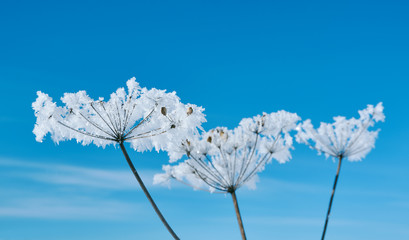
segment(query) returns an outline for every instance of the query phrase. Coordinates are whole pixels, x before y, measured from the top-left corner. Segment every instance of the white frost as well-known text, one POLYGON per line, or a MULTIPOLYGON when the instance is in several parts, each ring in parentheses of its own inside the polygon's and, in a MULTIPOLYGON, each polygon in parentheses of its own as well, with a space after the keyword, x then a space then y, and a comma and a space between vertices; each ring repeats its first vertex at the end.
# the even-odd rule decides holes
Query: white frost
POLYGON ((202 108, 192 104, 182 104, 174 91, 169 93, 164 90, 141 88, 133 77, 126 82, 127 90, 120 88, 110 95, 110 100, 104 101, 102 97, 96 100, 89 97, 85 91, 80 91, 76 93, 66 93, 61 99, 64 106, 58 107, 46 93, 37 92, 38 97, 32 105, 36 118, 36 122, 33 132, 40 143, 49 132, 54 142, 74 139, 84 145, 93 144, 104 147, 108 145, 128 141, 136 151, 142 151, 154 149, 159 150, 166 150, 169 142, 175 141, 179 142, 196 133, 201 124, 206 121, 202 108))
POLYGON ((354 118, 348 119, 342 116, 334 117, 334 123, 321 123, 318 129, 315 130, 309 119, 305 121, 297 127, 298 132, 295 139, 299 142, 306 144, 320 153, 323 153, 327 156, 346 158, 350 161, 358 161, 365 157, 375 145, 375 141, 378 135, 379 129, 373 131, 369 131, 368 128, 374 126, 375 122, 384 121, 385 117, 383 113, 383 107, 382 103, 378 103, 375 107, 372 105, 368 105, 366 109, 359 111, 360 118, 358 119, 354 118))
POLYGON ((208 189, 211 191, 229 192, 234 191, 244 185, 254 189, 257 178, 257 173, 263 171, 267 163, 274 159, 281 163, 288 161, 291 157, 290 148, 292 148, 292 138, 288 133, 295 128, 297 123, 300 119, 296 114, 290 113, 284 111, 280 111, 275 113, 259 115, 252 118, 243 119, 235 129, 231 130, 224 127, 218 127, 202 134, 196 134, 190 138, 178 144, 173 145, 170 149, 170 154, 176 158, 181 157, 185 154, 189 159, 176 165, 167 165, 163 167, 164 173, 155 175, 154 180, 154 184, 163 183, 169 183, 170 179, 175 179, 186 184, 191 186, 196 189, 208 189))

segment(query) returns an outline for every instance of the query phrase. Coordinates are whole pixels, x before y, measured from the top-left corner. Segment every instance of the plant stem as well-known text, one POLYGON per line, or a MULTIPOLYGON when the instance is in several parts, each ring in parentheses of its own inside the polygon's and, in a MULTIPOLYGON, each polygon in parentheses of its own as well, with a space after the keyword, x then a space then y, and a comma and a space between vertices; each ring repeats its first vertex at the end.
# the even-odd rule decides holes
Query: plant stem
POLYGON ((241 235, 243 240, 246 240, 246 237, 242 220, 238 204, 236 195, 234 189, 231 193, 236 213, 237 219, 240 229, 241 235))
POLYGON ((330 214, 333 200, 337 184, 340 171, 342 161, 343 157, 341 156, 339 156, 339 161, 337 170, 334 183, 332 192, 330 200, 328 209, 325 223, 323 231, 321 240, 324 240, 326 232, 326 229, 327 227, 330 214))
POLYGON ((173 237, 176 240, 180 240, 179 238, 172 229, 167 222, 158 208, 148 191, 139 175, 132 162, 127 152, 123 143, 120 143, 120 146, 123 153, 127 161, 127 162, 133 173, 140 186, 141 187, 152 206, 162 222, 173 237))

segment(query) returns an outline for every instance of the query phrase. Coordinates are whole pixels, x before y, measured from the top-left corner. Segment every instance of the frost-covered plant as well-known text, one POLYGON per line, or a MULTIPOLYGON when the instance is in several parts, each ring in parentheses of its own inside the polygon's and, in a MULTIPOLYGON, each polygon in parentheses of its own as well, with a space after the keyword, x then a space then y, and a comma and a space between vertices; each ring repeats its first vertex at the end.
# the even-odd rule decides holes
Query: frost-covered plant
POLYGON ((151 204, 163 223, 174 238, 179 239, 166 221, 153 200, 129 157, 123 142, 129 142, 134 150, 138 151, 153 150, 166 150, 169 142, 179 142, 197 132, 197 128, 205 121, 203 109, 194 105, 181 103, 175 92, 168 93, 164 90, 141 88, 133 77, 127 83, 127 92, 123 87, 112 93, 108 102, 101 98, 95 100, 89 97, 85 91, 80 91, 76 93, 65 93, 61 100, 64 105, 60 107, 46 94, 38 91, 36 101, 32 104, 37 120, 33 131, 38 142, 42 142, 45 136, 50 133, 52 140, 57 143, 61 141, 74 139, 78 142, 87 145, 92 143, 98 146, 104 147, 108 145, 119 145, 134 175, 151 204))
POLYGON ((187 160, 176 165, 165 165, 163 169, 165 173, 155 175, 154 179, 154 183, 168 183, 170 179, 175 179, 196 189, 206 190, 212 192, 231 193, 242 238, 246 239, 245 233, 237 201, 236 190, 244 185, 254 188, 258 173, 264 170, 266 164, 275 159, 280 163, 284 163, 291 158, 290 150, 293 142, 289 132, 295 128, 300 119, 296 114, 280 111, 275 113, 259 115, 252 118, 243 119, 238 126, 234 130, 230 130, 224 127, 218 127, 202 134, 197 134, 185 140, 178 145, 174 145, 171 154, 172 160, 176 160, 186 154, 187 160))
POLYGON ((368 128, 374 126, 375 122, 384 121, 385 117, 383 113, 383 107, 382 103, 378 103, 375 107, 372 105, 368 105, 366 109, 359 111, 360 118, 358 119, 354 118, 348 119, 342 116, 334 117, 334 123, 322 123, 318 129, 314 129, 309 119, 305 121, 297 127, 298 132, 296 136, 296 141, 307 145, 311 148, 317 150, 319 154, 324 153, 326 157, 331 156, 338 160, 338 166, 331 196, 321 239, 324 239, 337 183, 341 166, 342 159, 347 159, 350 161, 359 161, 365 157, 375 145, 375 141, 378 135, 379 129, 373 131, 369 131, 368 128))

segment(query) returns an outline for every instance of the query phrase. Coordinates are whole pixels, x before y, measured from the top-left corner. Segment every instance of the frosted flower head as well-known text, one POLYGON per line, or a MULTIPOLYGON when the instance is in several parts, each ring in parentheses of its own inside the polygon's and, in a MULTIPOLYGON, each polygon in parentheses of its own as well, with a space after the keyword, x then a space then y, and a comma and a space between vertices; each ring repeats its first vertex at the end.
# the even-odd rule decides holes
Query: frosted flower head
POLYGON ((315 130, 309 119, 305 121, 297 127, 298 132, 295 139, 299 142, 306 144, 320 153, 324 153, 327 157, 330 156, 337 158, 346 158, 351 161, 355 161, 360 160, 366 156, 375 145, 375 141, 378 135, 379 129, 372 131, 368 130, 368 128, 374 126, 375 123, 379 121, 384 121, 385 117, 383 113, 383 107, 382 103, 378 103, 375 107, 372 105, 368 105, 366 109, 358 111, 360 116, 359 120, 355 118, 347 119, 341 116, 334 117, 334 123, 321 123, 318 129, 315 130))
POLYGON ((162 168, 166 173, 154 175, 154 183, 169 183, 169 179, 175 179, 191 186, 196 189, 204 189, 208 188, 211 191, 228 192, 232 192, 244 185, 254 189, 258 173, 264 170, 265 165, 275 159, 281 163, 288 161, 291 157, 290 150, 292 147, 292 138, 288 132, 294 129, 297 123, 300 119, 296 114, 280 111, 281 112, 260 115, 250 118, 243 119, 235 129, 231 130, 224 127, 218 127, 202 134, 196 134, 192 137, 173 149, 179 154, 183 150, 188 159, 183 162, 176 165, 167 165, 162 168))
POLYGON ((140 151, 155 149, 166 149, 168 141, 180 141, 195 133, 205 119, 202 108, 195 105, 181 103, 175 92, 168 93, 164 90, 141 88, 133 77, 127 83, 127 90, 120 88, 110 95, 110 99, 106 101, 102 98, 95 100, 90 98, 84 90, 76 93, 65 93, 61 100, 64 105, 60 107, 46 94, 38 91, 36 100, 32 105, 37 119, 33 132, 36 136, 36 140, 41 142, 49 132, 54 142, 75 139, 84 145, 93 144, 104 147, 110 144, 129 142, 134 149, 140 151))

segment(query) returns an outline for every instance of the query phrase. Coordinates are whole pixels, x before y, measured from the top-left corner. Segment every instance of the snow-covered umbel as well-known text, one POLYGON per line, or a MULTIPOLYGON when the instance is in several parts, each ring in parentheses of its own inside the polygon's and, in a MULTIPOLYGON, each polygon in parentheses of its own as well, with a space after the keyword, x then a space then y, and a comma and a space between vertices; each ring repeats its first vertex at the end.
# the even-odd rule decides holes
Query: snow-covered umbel
POLYGON ((366 156, 374 146, 379 130, 369 131, 368 128, 374 126, 375 122, 384 121, 385 117, 383 113, 383 107, 382 103, 378 103, 375 107, 372 105, 368 105, 366 109, 359 111, 360 118, 358 119, 354 118, 348 119, 342 116, 334 117, 334 123, 322 123, 318 129, 314 129, 309 119, 305 121, 297 127, 298 132, 296 135, 297 142, 306 144, 320 153, 324 153, 327 157, 332 156, 338 158, 346 158, 350 161, 355 161, 360 160, 366 156))
POLYGON ((178 165, 169 165, 163 166, 164 173, 155 175, 154 179, 154 183, 168 183, 170 179, 175 179, 191 186, 196 189, 201 189, 205 190, 208 187, 210 191, 233 192, 244 184, 254 189, 256 180, 256 174, 264 169, 265 165, 275 159, 282 164, 291 158, 290 149, 292 146, 292 138, 289 134, 290 131, 296 128, 297 122, 301 119, 295 114, 282 111, 274 113, 259 115, 252 118, 243 119, 238 126, 234 130, 230 130, 224 127, 219 127, 203 133, 199 135, 197 134, 178 145, 173 145, 173 157, 181 157, 182 152, 189 158, 178 165))
POLYGON ((89 97, 85 91, 80 91, 76 93, 66 93, 61 99, 64 106, 59 107, 48 95, 39 91, 37 93, 38 97, 32 105, 37 119, 33 132, 36 136, 37 141, 41 142, 49 132, 55 142, 66 140, 75 139, 84 145, 92 143, 104 147, 109 144, 121 143, 125 141, 130 142, 134 149, 140 151, 155 149, 160 150, 166 149, 167 143, 173 141, 180 141, 197 132, 197 129, 205 119, 202 108, 195 105, 181 103, 175 92, 168 93, 164 90, 141 88, 133 77, 127 83, 127 90, 120 88, 110 95, 110 99, 106 101, 102 98, 95 100, 89 97))

